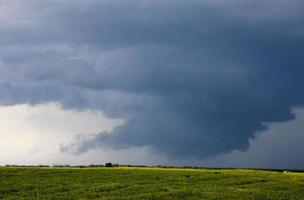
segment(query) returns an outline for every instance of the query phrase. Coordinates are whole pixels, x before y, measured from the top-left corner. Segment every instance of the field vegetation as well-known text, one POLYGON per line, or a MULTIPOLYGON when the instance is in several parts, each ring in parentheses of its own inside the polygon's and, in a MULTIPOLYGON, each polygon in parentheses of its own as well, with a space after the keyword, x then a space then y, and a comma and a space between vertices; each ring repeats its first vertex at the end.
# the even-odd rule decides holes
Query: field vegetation
POLYGON ((0 199, 90 199, 178 199, 245 199, 268 200, 293 199, 295 200, 304 199, 304 173, 280 171, 244 170, 231 169, 223 170, 193 169, 167 168, 120 167, 92 167, 88 168, 70 167, 0 167, 0 199))

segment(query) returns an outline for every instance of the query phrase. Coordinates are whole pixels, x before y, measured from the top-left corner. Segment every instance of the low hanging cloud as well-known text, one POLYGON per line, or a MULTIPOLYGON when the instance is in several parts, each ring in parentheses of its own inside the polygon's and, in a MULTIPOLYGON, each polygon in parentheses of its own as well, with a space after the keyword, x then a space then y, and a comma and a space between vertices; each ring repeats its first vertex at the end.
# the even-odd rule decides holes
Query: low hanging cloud
POLYGON ((296 119, 290 121, 278 123, 271 123, 267 125, 268 130, 257 134, 255 139, 249 140, 249 148, 245 151, 234 150, 228 153, 219 155, 218 156, 207 159, 200 163, 202 165, 212 167, 232 167, 267 168, 296 169, 304 169, 304 162, 301 153, 304 149, 302 141, 304 140, 303 127, 304 129, 304 110, 303 109, 293 109, 296 115, 296 119))
POLYGON ((304 47, 303 2, 294 0, 288 2, 267 0, 263 3, 249 0, 185 1, 116 0, 88 1, 4 1, 0 3, 0 10, 5 11, 0 16, 0 21, 10 20, 0 27, 0 101, 1 105, 28 104, 36 104, 44 102, 59 102, 67 109, 84 110, 88 108, 102 111, 106 116, 126 119, 125 123, 109 132, 102 132, 89 139, 65 145, 80 153, 99 148, 114 149, 119 150, 123 149, 147 147, 158 153, 173 158, 187 158, 202 159, 230 151, 234 149, 244 150, 248 148, 248 140, 255 137, 255 133, 267 129, 263 122, 282 122, 294 119, 294 115, 291 111, 292 107, 304 105, 304 72, 302 51, 304 47))

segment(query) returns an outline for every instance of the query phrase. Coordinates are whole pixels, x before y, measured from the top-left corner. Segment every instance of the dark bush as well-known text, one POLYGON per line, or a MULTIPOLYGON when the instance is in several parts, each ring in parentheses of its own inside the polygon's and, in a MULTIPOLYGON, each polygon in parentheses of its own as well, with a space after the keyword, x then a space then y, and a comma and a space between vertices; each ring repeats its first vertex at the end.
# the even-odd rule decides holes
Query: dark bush
POLYGON ((105 167, 112 167, 112 163, 107 163, 106 162, 105 167))

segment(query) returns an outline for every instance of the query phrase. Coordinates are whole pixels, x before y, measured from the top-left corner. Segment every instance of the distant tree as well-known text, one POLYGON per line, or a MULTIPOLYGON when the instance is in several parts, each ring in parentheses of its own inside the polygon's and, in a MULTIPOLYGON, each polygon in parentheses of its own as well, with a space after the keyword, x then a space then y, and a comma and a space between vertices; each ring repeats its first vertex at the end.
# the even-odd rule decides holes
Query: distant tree
POLYGON ((106 163, 105 166, 108 167, 112 167, 112 163, 106 163))

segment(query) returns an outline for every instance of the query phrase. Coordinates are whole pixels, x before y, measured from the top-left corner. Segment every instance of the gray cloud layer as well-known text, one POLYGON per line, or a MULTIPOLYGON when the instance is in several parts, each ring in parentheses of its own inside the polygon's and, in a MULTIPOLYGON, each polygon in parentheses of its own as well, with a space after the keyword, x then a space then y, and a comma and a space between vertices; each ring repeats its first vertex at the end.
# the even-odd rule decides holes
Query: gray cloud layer
POLYGON ((302 51, 304 47, 303 2, 294 0, 288 2, 267 0, 263 3, 249 0, 245 2, 237 0, 229 1, 222 0, 214 1, 150 1, 146 0, 110 1, 34 1, 18 2, 3 1, 1 8, 4 14, 0 18, 4 22, 0 29, 0 102, 4 105, 24 103, 34 104, 51 101, 61 102, 67 108, 77 109, 90 108, 102 110, 108 116, 128 119, 125 124, 116 128, 111 134, 99 133, 92 139, 75 143, 79 152, 101 147, 118 149, 122 148, 150 146, 156 151, 175 157, 188 157, 203 158, 236 149, 245 150, 248 146, 248 139, 254 137, 254 133, 266 128, 261 122, 278 122, 293 119, 291 107, 304 105, 304 72, 302 51), (12 13, 15 8, 18 12, 12 13))
POLYGON ((229 167, 270 168, 293 169, 304 169, 304 164, 301 153, 304 149, 303 145, 304 133, 303 135, 304 121, 304 114, 303 109, 295 109, 296 116, 295 120, 285 122, 268 124, 268 129, 264 132, 258 133, 256 138, 254 140, 250 140, 249 147, 246 151, 242 151, 234 150, 228 153, 219 155, 215 157, 207 159, 203 162, 203 166, 220 167, 229 167))

